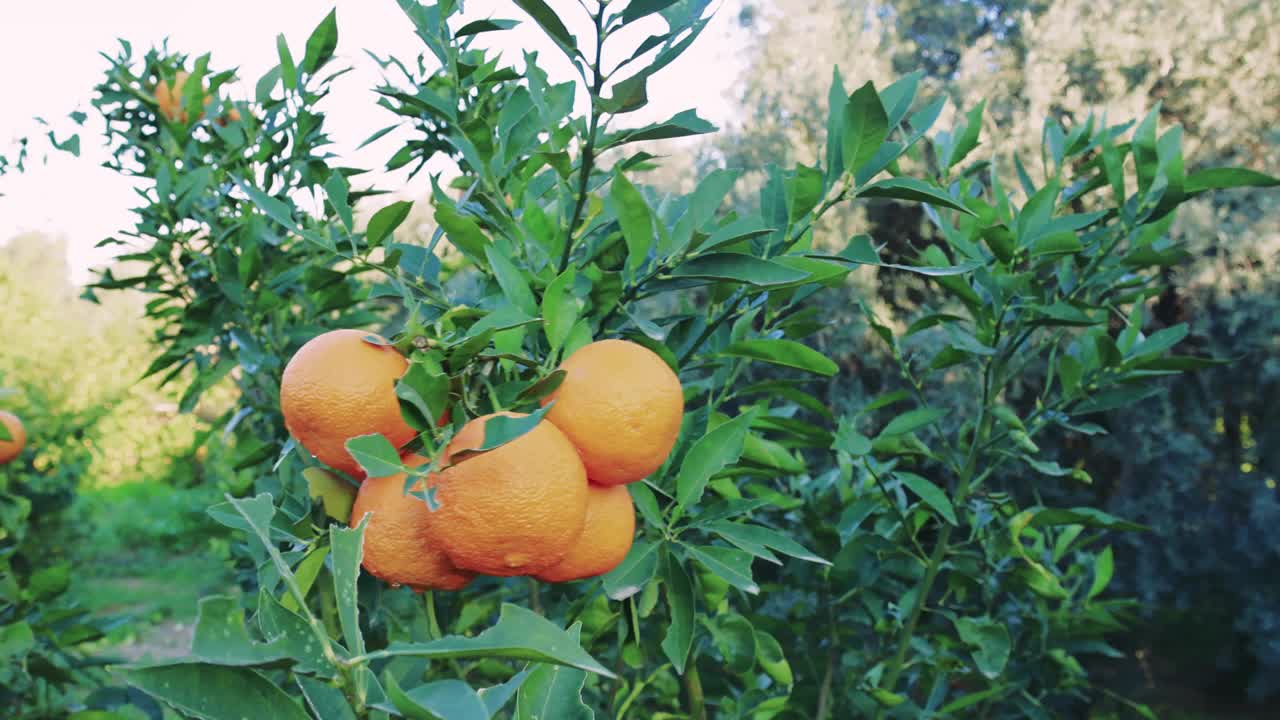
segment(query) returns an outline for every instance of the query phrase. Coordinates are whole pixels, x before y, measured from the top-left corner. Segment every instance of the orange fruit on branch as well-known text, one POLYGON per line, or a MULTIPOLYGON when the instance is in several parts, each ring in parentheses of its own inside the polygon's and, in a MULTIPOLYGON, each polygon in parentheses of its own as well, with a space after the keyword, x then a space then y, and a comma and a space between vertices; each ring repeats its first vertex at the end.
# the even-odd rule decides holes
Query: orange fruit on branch
POLYGON ((382 338, 362 330, 344 329, 327 332, 308 341, 288 362, 281 381, 281 407, 287 429, 301 445, 327 465, 357 478, 363 478, 363 471, 344 445, 350 438, 380 433, 399 449, 418 435, 401 415, 395 384, 408 368, 408 361, 394 348, 364 341, 365 337, 382 338))
MULTIPOLYGON (((365 531, 362 565, 369 573, 391 584, 408 586, 416 590, 459 590, 470 582, 474 575, 457 569, 430 539, 430 529, 435 515, 422 498, 404 491, 407 476, 402 473, 394 476, 367 479, 361 484, 352 509, 350 520, 351 527, 357 526, 366 513, 372 513, 365 531)), ((426 463, 428 459, 415 455, 405 457, 406 466, 416 467, 426 463)), ((409 492, 422 492, 423 484, 419 479, 409 492)))
MULTIPOLYGON (((434 513, 431 525, 431 537, 459 569, 496 576, 530 575, 556 565, 572 550, 582 531, 587 512, 588 492, 587 476, 576 450, 560 430, 544 420, 524 435, 493 450, 455 459, 456 463, 430 478, 440 505, 434 513)), ((485 424, 498 415, 487 415, 469 421, 458 433, 444 451, 451 462, 460 452, 483 446, 485 424)), ((524 417, 515 413, 501 413, 508 417, 524 417)))
POLYGON ((631 548, 635 531, 635 512, 629 492, 625 486, 602 486, 591 483, 589 489, 588 503, 583 531, 572 549, 558 564, 537 574, 538 579, 548 582, 564 582, 594 577, 608 572, 620 564, 631 548))
MULTIPOLYGON (((162 79, 157 85, 154 94, 160 113, 172 122, 179 122, 186 123, 189 116, 187 110, 183 109, 185 88, 190 76, 186 71, 178 71, 175 75, 172 83, 162 79)), ((204 106, 210 104, 212 98, 202 92, 204 106)), ((196 115, 197 119, 203 116, 203 110, 199 109, 196 115)))
POLYGON ((27 437, 24 426, 17 416, 8 412, 0 411, 0 422, 8 431, 9 440, 0 440, 0 465, 9 463, 19 456, 25 446, 27 437))
POLYGON ((668 457, 680 432, 684 406, 682 389, 678 377, 656 353, 638 344, 622 340, 604 340, 589 344, 572 353, 560 366, 567 374, 560 386, 543 403, 556 402, 545 417, 567 436, 578 450, 591 482, 606 486, 627 483, 642 479, 658 469, 668 457))

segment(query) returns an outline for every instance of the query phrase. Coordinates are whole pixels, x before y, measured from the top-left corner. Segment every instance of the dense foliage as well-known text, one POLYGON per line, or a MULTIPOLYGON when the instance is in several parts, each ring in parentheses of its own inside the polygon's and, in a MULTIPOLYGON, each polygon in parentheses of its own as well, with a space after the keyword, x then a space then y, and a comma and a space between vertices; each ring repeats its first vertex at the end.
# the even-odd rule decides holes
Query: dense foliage
MULTIPOLYGON (((144 293, 157 354, 146 374, 180 390, 177 408, 215 420, 197 441, 230 456, 216 481, 227 494, 207 512, 232 533, 241 595, 204 597, 188 657, 121 669, 129 684, 188 716, 235 717, 1069 717, 1101 705, 1150 717, 1151 710, 1098 684, 1086 669, 1136 651, 1122 633, 1188 577, 1237 577, 1246 564, 1182 570, 1177 546, 1155 557, 1144 537, 1164 532, 1202 467, 1213 466, 1217 511, 1268 527, 1275 513, 1251 495, 1276 458, 1261 440, 1275 379, 1246 387, 1214 358, 1274 356, 1274 335, 1225 333, 1169 309, 1171 274, 1195 253, 1174 231, 1175 209, 1219 189, 1278 184, 1270 175, 1242 168, 1193 169, 1182 153, 1183 132, 1154 110, 1135 123, 1046 111, 1032 145, 989 141, 989 124, 1006 106, 979 101, 955 110, 931 87, 964 75, 965 56, 947 49, 948 33, 917 32, 925 4, 873 22, 909 31, 924 68, 887 83, 823 69, 802 140, 772 137, 785 168, 740 150, 768 131, 778 96, 677 190, 643 182, 663 175, 653 143, 714 132, 693 110, 637 128, 652 76, 679 56, 707 26, 706 2, 584 3, 593 33, 576 37, 542 0, 515 2, 571 62, 579 78, 553 83, 532 52, 513 65, 475 42, 517 21, 460 19, 458 3, 400 1, 425 52, 415 59, 373 56, 386 74, 376 93, 390 123, 367 142, 393 141, 387 169, 450 168, 432 179, 430 238, 399 234, 415 203, 387 203, 361 223, 357 203, 380 193, 329 155, 321 104, 333 82, 339 23, 330 13, 299 50, 279 39, 280 63, 255 82, 252 100, 231 103, 223 89, 240 78, 202 57, 122 46, 93 102, 106 120, 113 167, 142 183, 137 225, 121 237, 123 265, 100 276, 89 296, 108 301, 121 289, 144 293), (458 594, 389 588, 359 571, 365 523, 313 498, 316 462, 289 440, 279 413, 279 373, 300 344, 334 326, 378 329, 412 362, 396 389, 405 416, 422 434, 410 447, 440 463, 440 449, 469 418, 504 408, 530 412, 530 420, 493 423, 484 444, 497 447, 531 429, 560 379, 559 360, 596 338, 625 337, 653 349, 681 375, 688 413, 675 451, 662 470, 629 487, 642 522, 628 559, 602 579, 564 585, 485 577, 458 594), (1217 426, 1212 433, 1178 429, 1208 405, 1185 387, 1238 399, 1196 421, 1217 426), (181 113, 156 96, 185 73, 181 113), (662 29, 638 45, 625 46, 640 22, 662 29), (1171 429, 1156 437, 1130 417, 1136 412, 1171 429)), ((34 453, 66 443, 67 461, 5 469, 6 545, 15 589, 0 610, 16 715, 38 717, 69 705, 156 713, 153 700, 123 689, 50 701, 41 684, 94 684, 103 678, 40 674, 44 657, 61 667, 83 663, 73 646, 96 633, 41 634, 57 555, 33 555, 32 500, 25 488, 57 485, 62 507, 89 460, 67 428, 48 428, 34 453), (62 479, 22 484, 33 468, 62 479)), ((369 435, 348 445, 371 477, 407 470, 389 442, 369 435)), ((1011 5, 998 4, 968 40, 1034 38, 1011 5)), ((1201 296, 1273 328, 1266 303, 1204 287, 1201 296)), ((1271 558, 1229 534, 1217 546, 1264 569, 1271 558)), ((1264 594, 1238 603, 1246 627, 1268 622, 1264 594)), ((958 3, 945 12, 958 25, 981 3, 958 3)), ((1269 663, 1265 634, 1251 653, 1269 663)))

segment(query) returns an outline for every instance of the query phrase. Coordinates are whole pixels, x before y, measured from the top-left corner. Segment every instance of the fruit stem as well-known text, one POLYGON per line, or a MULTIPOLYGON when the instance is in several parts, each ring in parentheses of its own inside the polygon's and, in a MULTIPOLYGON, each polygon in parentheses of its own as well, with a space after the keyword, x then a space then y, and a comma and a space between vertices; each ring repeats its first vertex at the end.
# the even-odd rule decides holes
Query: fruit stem
POLYGON ((423 593, 426 608, 428 624, 429 640, 435 640, 444 637, 438 620, 433 590, 428 590, 423 593))
POLYGON ((685 688, 688 696, 689 708, 689 716, 691 720, 707 720, 703 691, 699 673, 696 666, 696 662, 691 662, 683 677, 685 688))
POLYGON ((543 615, 544 613, 541 600, 539 583, 536 578, 528 577, 529 589, 529 595, 530 609, 538 615, 543 615))

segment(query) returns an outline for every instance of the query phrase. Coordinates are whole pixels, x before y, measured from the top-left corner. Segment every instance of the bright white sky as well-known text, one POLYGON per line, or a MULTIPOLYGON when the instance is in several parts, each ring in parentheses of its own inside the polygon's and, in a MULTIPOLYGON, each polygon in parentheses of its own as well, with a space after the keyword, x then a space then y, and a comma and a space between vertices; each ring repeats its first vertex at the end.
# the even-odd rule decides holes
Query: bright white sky
MULTIPOLYGON (((283 31, 296 59, 301 57, 309 33, 335 4, 340 35, 336 62, 357 68, 338 80, 325 106, 330 134, 345 164, 375 169, 394 151, 392 136, 357 154, 351 152, 365 138, 394 119, 374 104, 378 70, 362 49, 409 60, 424 49, 394 0, 223 0, 212 5, 155 0, 116 0, 106 2, 56 3, 0 2, 0 26, 5 30, 0 52, 0 106, 0 153, 10 154, 12 140, 44 130, 32 118, 42 116, 59 130, 59 140, 73 127, 66 114, 78 108, 90 114, 90 121, 81 130, 81 158, 54 152, 46 165, 30 164, 26 173, 0 177, 0 245, 20 232, 38 231, 66 237, 73 281, 85 282, 90 269, 110 260, 109 251, 92 248, 100 240, 132 225, 129 209, 137 203, 130 182, 99 166, 106 156, 100 145, 101 131, 88 100, 106 65, 99 52, 116 53, 118 37, 132 41, 136 57, 167 36, 170 48, 197 54, 211 51, 214 67, 238 67, 243 84, 231 93, 247 98, 256 79, 277 63, 275 36, 283 31)), ((729 91, 741 71, 742 37, 735 23, 737 0, 726 0, 716 17, 689 51, 650 82, 651 106, 627 118, 636 123, 660 120, 688 107, 698 108, 699 114, 722 127, 732 109, 729 91)), ((569 79, 570 66, 530 19, 507 0, 469 0, 466 17, 502 17, 525 21, 513 31, 483 35, 512 62, 518 62, 522 48, 537 49, 554 81, 569 79)), ((549 0, 574 33, 584 38, 589 22, 575 0, 549 0)), ((628 29, 632 38, 616 40, 620 51, 664 27, 659 19, 651 18, 628 29)))

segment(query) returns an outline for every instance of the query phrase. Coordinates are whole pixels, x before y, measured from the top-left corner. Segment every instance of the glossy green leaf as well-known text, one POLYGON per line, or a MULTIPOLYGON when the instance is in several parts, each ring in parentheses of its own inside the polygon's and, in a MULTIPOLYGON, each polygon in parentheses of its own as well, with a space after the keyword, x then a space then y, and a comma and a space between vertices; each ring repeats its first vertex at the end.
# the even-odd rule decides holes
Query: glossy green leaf
POLYGON ((670 613, 670 620, 661 644, 662 650, 678 674, 683 675, 692 644, 695 618, 695 601, 692 583, 684 568, 672 553, 667 553, 663 573, 665 593, 670 613))
POLYGON ((931 508, 952 525, 958 525, 956 514, 953 506, 945 491, 927 479, 914 473, 898 470, 893 474, 908 488, 926 503, 931 508))
POLYGON ((380 434, 355 437, 347 441, 345 445, 349 453, 357 462, 369 478, 378 478, 390 476, 405 472, 398 450, 390 441, 380 434))
POLYGON ((409 201, 396 201, 378 210, 371 218, 366 229, 366 241, 372 248, 381 245, 407 218, 414 204, 409 201))
POLYGON ((713 573, 744 592, 757 595, 759 588, 753 578, 751 569, 752 555, 742 550, 715 546, 686 546, 691 557, 713 573))
POLYGON ((580 303, 572 293, 576 276, 575 266, 570 266, 549 284, 543 296, 541 308, 544 326, 544 331, 553 354, 559 351, 567 339, 581 312, 580 303))
MULTIPOLYGON (((593 720, 594 714, 581 698, 586 678, 586 672, 566 666, 543 664, 534 667, 517 692, 515 712, 515 720, 593 720)), ((576 622, 566 633, 575 644, 580 641, 581 625, 576 622)))
POLYGON ((869 81, 851 94, 845 107, 843 121, 842 157, 844 168, 854 172, 874 156, 887 136, 889 128, 888 118, 879 96, 872 82, 869 81))
POLYGON ((1114 574, 1114 560, 1111 546, 1107 546, 1096 558, 1094 568, 1094 577, 1087 595, 1088 600, 1092 600, 1104 591, 1109 584, 1114 574))
POLYGON ((302 692, 307 705, 316 717, 335 720, 358 720, 348 701, 340 689, 326 682, 304 675, 295 675, 294 678, 302 692))
POLYGON ((902 177, 885 179, 870 184, 858 191, 858 197, 898 199, 924 203, 956 210, 971 215, 975 214, 959 201, 952 198, 943 190, 932 184, 913 178, 902 177))
POLYGON ((948 414, 945 410, 922 408, 918 408, 899 415, 889 422, 880 432, 880 436, 885 437, 910 433, 930 425, 948 414))
POLYGON ((955 619, 954 624, 961 640, 971 647, 974 660, 980 672, 989 679, 994 679, 1000 676, 1008 662, 1011 650, 1011 642, 1008 630, 1004 625, 991 618, 970 618, 964 617, 955 619))
POLYGON ((696 441, 685 456, 676 479, 677 502, 680 507, 688 507, 699 501, 711 477, 739 459, 742 452, 746 434, 755 416, 755 412, 748 412, 720 425, 696 441))
POLYGON ((788 367, 792 367, 828 377, 836 374, 840 368, 825 355, 803 344, 794 341, 781 339, 749 339, 733 343, 722 352, 726 355, 748 358, 788 367))
POLYGON ((314 73, 331 59, 338 43, 338 32, 336 20, 336 8, 329 13, 313 31, 307 40, 303 63, 303 69, 308 73, 314 73))
MULTIPOLYGON (((791 557, 823 565, 830 565, 831 563, 812 552, 785 534, 763 526, 746 523, 733 523, 725 521, 717 521, 704 526, 737 546, 739 541, 746 544, 766 547, 791 557)), ((745 550, 749 548, 738 545, 745 550)))
POLYGON ((638 593, 656 574, 659 558, 658 545, 644 540, 637 540, 632 546, 624 560, 615 568, 603 576, 603 583, 606 594, 613 600, 623 600, 638 593))
POLYGON ((193 663, 177 665, 142 667, 123 670, 122 674, 127 682, 184 714, 202 720, 243 720, 247 718, 271 718, 275 720, 309 720, 306 712, 287 694, 260 674, 251 669, 207 664, 193 663))
POLYGON ((477 692, 463 681, 455 679, 438 680, 414 687, 406 691, 400 688, 393 673, 387 672, 384 676, 384 686, 389 700, 396 710, 405 717, 415 720, 488 720, 490 714, 477 692))
POLYGON ((655 236, 652 213, 643 196, 626 178, 622 173, 617 173, 611 183, 610 192, 610 200, 622 231, 628 252, 626 264, 628 279, 633 278, 636 271, 647 259, 655 243, 655 236))
POLYGON ((775 262, 740 253, 717 252, 698 256, 678 266, 672 271, 671 276, 679 278, 702 278, 738 282, 763 287, 786 284, 805 280, 810 275, 775 262))
POLYGON ((527 315, 535 315, 538 311, 537 302, 524 275, 516 265, 502 252, 491 244, 484 247, 485 255, 503 293, 509 302, 527 315))
POLYGON ((502 658, 563 665, 611 677, 615 676, 586 652, 567 632, 549 620, 527 609, 509 604, 502 604, 497 624, 475 637, 450 636, 424 643, 392 643, 387 649, 371 652, 366 656, 371 660, 400 657, 414 657, 432 660, 480 658, 502 658))
POLYGON ((363 542, 370 515, 366 514, 355 527, 349 528, 331 525, 329 529, 331 552, 331 571, 339 621, 346 647, 352 655, 359 655, 365 652, 364 640, 359 621, 358 582, 363 554, 363 542))

